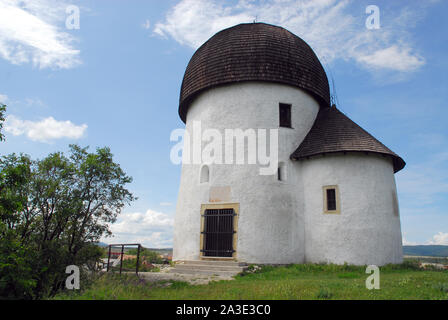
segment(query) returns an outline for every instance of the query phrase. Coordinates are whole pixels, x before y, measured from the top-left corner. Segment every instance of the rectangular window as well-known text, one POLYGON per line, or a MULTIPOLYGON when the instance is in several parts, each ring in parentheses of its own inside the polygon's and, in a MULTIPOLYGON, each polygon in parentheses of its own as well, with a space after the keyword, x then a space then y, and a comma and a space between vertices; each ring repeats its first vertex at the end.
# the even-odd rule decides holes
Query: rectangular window
POLYGON ((336 210, 336 190, 334 189, 328 189, 326 190, 327 194, 327 209, 328 211, 332 211, 336 210))
POLYGON ((279 105, 279 118, 280 116, 279 123, 280 127, 285 127, 290 128, 292 127, 291 122, 291 104, 287 104, 281 103, 279 105))
POLYGON ((337 186, 325 186, 324 188, 323 186, 324 198, 324 213, 336 213, 336 214, 340 213, 340 208, 339 191, 337 186))

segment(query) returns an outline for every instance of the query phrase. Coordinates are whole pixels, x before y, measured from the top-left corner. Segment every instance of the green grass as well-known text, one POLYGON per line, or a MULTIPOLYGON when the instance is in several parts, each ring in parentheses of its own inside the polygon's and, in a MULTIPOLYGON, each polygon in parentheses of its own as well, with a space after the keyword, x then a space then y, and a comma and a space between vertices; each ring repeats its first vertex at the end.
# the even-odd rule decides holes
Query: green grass
POLYGON ((153 283, 138 279, 135 275, 103 275, 82 291, 74 293, 62 293, 54 299, 186 299, 196 299, 200 300, 213 299, 219 300, 234 299, 238 300, 245 299, 351 299, 448 299, 448 271, 426 270, 420 270, 414 262, 407 262, 401 265, 389 265, 380 268, 381 274, 380 290, 367 290, 365 284, 366 279, 369 275, 365 273, 365 267, 345 265, 341 266, 333 265, 313 265, 309 264, 278 267, 266 266, 253 273, 246 272, 236 277, 234 281, 222 281, 212 282, 207 285, 191 285, 184 282, 166 281, 153 283))

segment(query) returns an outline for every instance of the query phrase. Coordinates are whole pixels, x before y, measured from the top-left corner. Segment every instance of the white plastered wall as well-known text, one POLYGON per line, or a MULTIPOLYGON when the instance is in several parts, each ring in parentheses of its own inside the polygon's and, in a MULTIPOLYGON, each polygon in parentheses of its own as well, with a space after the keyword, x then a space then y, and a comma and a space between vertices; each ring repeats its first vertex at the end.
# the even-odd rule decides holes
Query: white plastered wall
POLYGON ((335 154, 294 162, 289 159, 291 154, 303 140, 314 123, 319 107, 315 100, 304 91, 285 85, 255 82, 246 82, 218 87, 201 93, 191 104, 187 116, 186 130, 192 134, 193 121, 201 121, 202 130, 212 128, 224 133, 224 129, 244 129, 252 128, 279 129, 279 161, 286 164, 287 181, 278 182, 276 174, 271 176, 260 176, 258 165, 210 165, 210 182, 200 184, 201 164, 183 164, 174 228, 174 260, 196 260, 200 258, 201 205, 209 203, 210 187, 230 187, 230 198, 223 203, 239 203, 239 210, 236 255, 237 260, 252 263, 264 263, 275 264, 313 262, 322 262, 379 265, 402 262, 402 244, 399 216, 394 215, 393 193, 397 192, 391 159, 380 155, 359 153, 335 154), (327 185, 339 185, 341 213, 337 215, 323 214, 323 186, 327 185), (278 128, 279 117, 278 110, 279 102, 292 104, 292 128, 278 128))
POLYGON ((298 164, 302 173, 304 196, 306 262, 366 265, 373 264, 378 266, 390 263, 402 263, 402 240, 399 213, 395 209, 393 196, 396 192, 396 186, 391 158, 376 154, 352 153, 344 154, 330 154, 301 161, 298 164), (323 214, 324 197, 322 187, 337 185, 339 190, 340 214, 323 214))
POLYGON ((217 129, 224 133, 224 129, 232 129, 239 128, 245 130, 249 128, 279 129, 279 161, 286 163, 287 181, 279 182, 276 174, 268 176, 259 175, 259 165, 210 165, 210 182, 206 184, 199 184, 199 174, 201 165, 193 164, 183 165, 175 220, 174 237, 174 260, 200 259, 200 205, 209 203, 209 192, 211 187, 222 187, 229 186, 231 190, 231 197, 227 203, 239 203, 240 210, 238 224, 236 256, 238 260, 253 263, 300 263, 304 261, 304 220, 302 210, 298 209, 302 203, 300 187, 302 187, 297 175, 297 167, 289 159, 290 155, 302 141, 312 126, 319 110, 319 105, 310 95, 299 89, 286 85, 258 82, 245 82, 218 87, 205 91, 195 99, 188 109, 186 130, 192 134, 193 121, 201 121, 202 130, 210 128, 217 129), (279 103, 287 103, 292 105, 292 128, 279 128, 279 103))

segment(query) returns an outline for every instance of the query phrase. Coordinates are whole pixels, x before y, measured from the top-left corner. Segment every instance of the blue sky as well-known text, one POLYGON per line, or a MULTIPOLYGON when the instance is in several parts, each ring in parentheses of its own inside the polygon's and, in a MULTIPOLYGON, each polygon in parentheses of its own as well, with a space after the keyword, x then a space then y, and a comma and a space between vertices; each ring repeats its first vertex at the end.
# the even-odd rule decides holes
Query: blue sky
POLYGON ((117 160, 134 181, 129 187, 139 199, 131 207, 127 207, 112 229, 116 235, 112 242, 139 242, 151 247, 168 247, 172 245, 172 228, 180 176, 180 167, 170 163, 170 132, 184 126, 177 114, 180 87, 184 71, 195 49, 219 30, 239 23, 257 21, 283 26, 307 41, 317 53, 329 75, 334 79, 339 108, 352 119, 405 159, 407 167, 396 175, 400 205, 402 228, 405 244, 448 244, 448 135, 447 122, 448 80, 447 1, 294 1, 290 0, 264 1, 235 0, 231 1, 192 0, 146 1, 106 1, 0 0, 0 100, 8 105, 5 129, 7 141, 0 145, 0 153, 25 152, 39 159, 54 151, 67 150, 70 142, 92 147, 110 146, 117 160), (366 29, 366 6, 374 4, 380 9, 380 29, 366 29), (66 20, 73 22, 67 9, 71 4, 80 9, 79 29, 66 28, 66 20))

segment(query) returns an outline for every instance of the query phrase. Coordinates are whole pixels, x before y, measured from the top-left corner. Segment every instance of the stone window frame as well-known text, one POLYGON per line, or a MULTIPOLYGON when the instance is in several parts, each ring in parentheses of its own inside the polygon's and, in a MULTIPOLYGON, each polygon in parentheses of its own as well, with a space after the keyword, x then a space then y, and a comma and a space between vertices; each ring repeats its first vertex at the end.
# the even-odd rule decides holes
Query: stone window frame
POLYGON ((326 214, 340 214, 341 212, 340 198, 340 194, 338 185, 327 185, 329 186, 324 186, 322 187, 323 191, 323 213, 326 214), (337 210, 328 210, 327 190, 331 190, 332 189, 336 190, 335 191, 336 209, 337 210))

